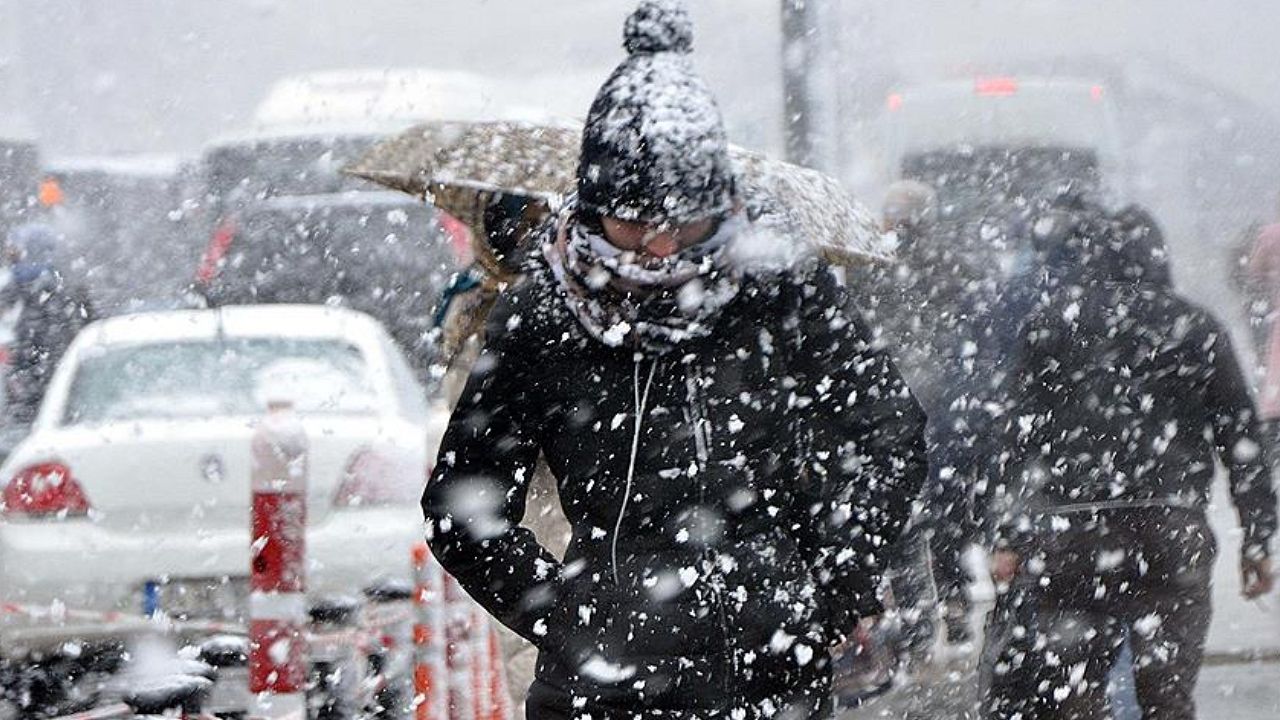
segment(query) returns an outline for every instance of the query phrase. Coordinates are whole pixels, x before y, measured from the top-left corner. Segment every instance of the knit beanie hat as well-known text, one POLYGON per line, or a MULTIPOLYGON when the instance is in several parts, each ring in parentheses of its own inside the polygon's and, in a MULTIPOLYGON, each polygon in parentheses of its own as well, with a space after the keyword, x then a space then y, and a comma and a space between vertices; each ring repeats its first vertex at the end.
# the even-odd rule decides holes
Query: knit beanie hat
POLYGON ((584 132, 578 175, 579 207, 587 212, 632 222, 682 224, 726 215, 734 207, 735 184, 722 117, 714 97, 691 63, 693 32, 690 17, 680 0, 644 0, 625 23, 624 46, 628 54, 599 91, 590 110, 584 132))

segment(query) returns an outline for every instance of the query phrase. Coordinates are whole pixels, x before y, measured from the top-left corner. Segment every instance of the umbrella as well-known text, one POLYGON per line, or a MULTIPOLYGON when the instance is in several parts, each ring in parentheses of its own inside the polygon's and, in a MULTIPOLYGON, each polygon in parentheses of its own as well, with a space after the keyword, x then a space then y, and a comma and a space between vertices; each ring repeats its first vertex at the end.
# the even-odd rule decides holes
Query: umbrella
MULTIPOLYGON (((574 189, 581 129, 572 125, 554 126, 516 122, 440 123, 422 124, 379 144, 345 171, 391 188, 430 199, 436 206, 467 224, 477 238, 483 238, 483 209, 495 194, 521 195, 530 198, 548 211, 574 189)), ((870 212, 851 198, 833 177, 735 147, 732 151, 744 202, 752 221, 787 237, 799 238, 829 263, 851 265, 892 259, 892 250, 870 212)))
POLYGON ((731 151, 742 198, 754 223, 767 227, 784 236, 800 238, 828 263, 841 266, 852 266, 868 262, 890 261, 893 257, 892 244, 881 231, 873 215, 844 190, 838 181, 826 174, 735 147, 731 151))

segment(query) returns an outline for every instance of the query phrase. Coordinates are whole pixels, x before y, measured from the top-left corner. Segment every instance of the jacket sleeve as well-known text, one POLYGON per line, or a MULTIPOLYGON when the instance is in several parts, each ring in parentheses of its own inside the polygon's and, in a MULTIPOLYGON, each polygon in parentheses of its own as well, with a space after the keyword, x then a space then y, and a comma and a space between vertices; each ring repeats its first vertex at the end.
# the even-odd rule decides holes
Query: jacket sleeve
POLYGON ((538 391, 535 369, 537 351, 520 315, 538 311, 531 306, 521 307, 517 290, 502 298, 490 317, 486 347, 476 362, 444 436, 437 462, 422 499, 429 545, 441 564, 479 604, 511 629, 537 646, 547 631, 543 616, 550 611, 561 564, 537 542, 532 531, 520 526, 539 448, 539 413, 534 399, 538 391))
POLYGON ((1005 372, 993 395, 1000 399, 999 416, 991 422, 992 445, 1001 449, 998 455, 985 461, 975 488, 976 521, 990 547, 1025 552, 1030 544, 1033 533, 1032 519, 1026 509, 1035 492, 1045 441, 1045 427, 1051 418, 1056 399, 1062 391, 1058 360, 1066 355, 1065 344, 1070 341, 1070 329, 1056 320, 1061 314, 1041 306, 1020 321, 1005 372))
POLYGON ((1211 364, 1207 398, 1211 426, 1218 455, 1228 471, 1230 492, 1244 533, 1242 552, 1249 557, 1263 557, 1269 554, 1269 542, 1277 528, 1277 498, 1270 470, 1267 441, 1259 426, 1259 420, 1237 359, 1227 334, 1215 324, 1211 339, 1207 345, 1211 364))
POLYGON ((872 344, 870 330, 842 287, 823 268, 803 288, 795 335, 796 351, 790 381, 796 382, 788 401, 796 418, 802 463, 801 494, 805 508, 798 534, 808 554, 828 612, 829 634, 848 634, 859 618, 880 612, 876 594, 888 549, 897 540, 928 472, 924 437, 926 417, 885 352, 872 344))

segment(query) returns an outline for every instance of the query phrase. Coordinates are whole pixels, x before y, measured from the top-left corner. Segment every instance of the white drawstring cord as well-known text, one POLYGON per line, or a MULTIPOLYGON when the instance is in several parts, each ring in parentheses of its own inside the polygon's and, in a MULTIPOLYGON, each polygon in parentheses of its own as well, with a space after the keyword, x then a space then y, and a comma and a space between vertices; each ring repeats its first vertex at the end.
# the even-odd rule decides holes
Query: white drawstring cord
POLYGON ((631 493, 643 420, 651 387, 656 373, 657 360, 652 363, 642 395, 639 380, 641 359, 636 358, 633 375, 633 392, 636 411, 632 443, 623 499, 615 525, 611 543, 611 555, 612 573, 615 585, 620 584, 617 559, 618 540, 621 526, 626 513, 631 493))

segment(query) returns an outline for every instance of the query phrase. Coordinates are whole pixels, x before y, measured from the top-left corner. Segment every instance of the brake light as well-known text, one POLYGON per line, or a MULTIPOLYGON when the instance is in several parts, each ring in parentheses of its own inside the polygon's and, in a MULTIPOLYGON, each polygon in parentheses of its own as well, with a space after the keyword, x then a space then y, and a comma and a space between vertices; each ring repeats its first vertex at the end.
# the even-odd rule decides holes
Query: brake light
POLYGON ((1095 102, 1099 102, 1103 99, 1105 92, 1103 85, 1093 85, 1090 90, 1091 99, 1095 102))
POLYGON ((235 237, 235 226, 230 220, 223 220, 215 229, 197 270, 196 279, 200 284, 207 284, 213 281, 219 273, 221 261, 228 254, 235 237))
POLYGON ((975 81, 975 93, 981 96, 991 96, 1004 97, 1016 95, 1018 91, 1018 83, 1016 79, 1011 77, 993 77, 989 78, 980 78, 975 81))
POLYGON ((4 515, 76 517, 88 515, 90 507, 87 497, 72 475, 70 468, 60 462, 47 462, 30 466, 18 471, 4 489, 2 507, 4 515))
POLYGON ((887 98, 886 102, 887 108, 890 112, 895 112, 901 108, 903 104, 903 95, 899 93, 891 93, 887 98))
POLYGON ((345 508, 383 506, 416 502, 415 494, 420 488, 413 487, 414 483, 406 477, 399 464, 372 450, 364 449, 356 453, 348 464, 334 500, 335 506, 345 508))

